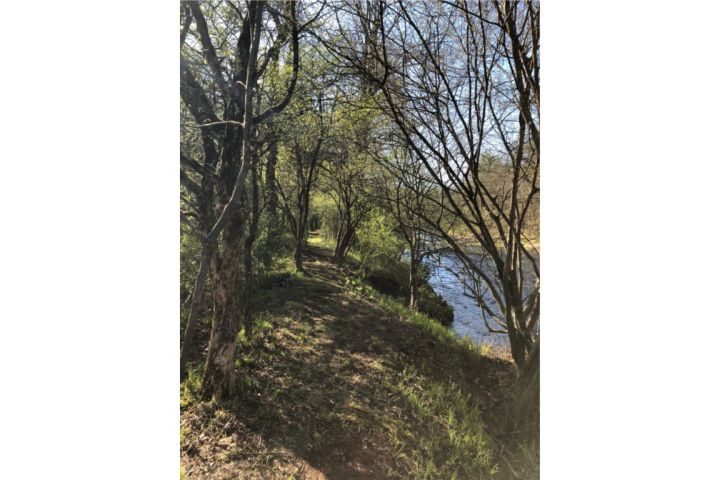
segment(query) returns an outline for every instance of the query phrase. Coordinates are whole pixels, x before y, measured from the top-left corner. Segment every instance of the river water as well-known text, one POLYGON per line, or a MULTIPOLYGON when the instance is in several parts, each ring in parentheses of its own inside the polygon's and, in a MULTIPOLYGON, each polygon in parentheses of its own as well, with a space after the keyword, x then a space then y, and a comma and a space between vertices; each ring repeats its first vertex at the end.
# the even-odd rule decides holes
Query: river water
MULTIPOLYGON (((459 337, 468 337, 476 343, 486 343, 499 346, 508 346, 507 334, 491 333, 486 326, 480 309, 474 299, 469 297, 469 293, 453 271, 460 271, 462 264, 452 253, 448 252, 435 257, 424 262, 430 271, 430 277, 428 281, 437 294, 441 295, 454 310, 454 319, 452 327, 459 337)), ((491 295, 487 292, 485 300, 495 314, 500 312, 491 295)), ((525 283, 529 288, 532 284, 529 277, 535 277, 529 272, 525 283)))

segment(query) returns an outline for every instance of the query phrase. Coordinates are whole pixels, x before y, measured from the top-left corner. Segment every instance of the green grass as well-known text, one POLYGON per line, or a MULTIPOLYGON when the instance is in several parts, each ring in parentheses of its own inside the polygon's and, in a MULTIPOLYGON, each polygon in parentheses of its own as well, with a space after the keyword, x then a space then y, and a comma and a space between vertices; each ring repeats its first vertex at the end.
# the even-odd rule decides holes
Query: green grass
MULTIPOLYGON (((518 446, 509 454, 505 444, 488 434, 497 431, 499 417, 491 415, 480 394, 491 391, 493 396, 503 387, 477 383, 479 373, 496 366, 488 359, 493 347, 463 338, 427 315, 410 310, 400 300, 381 294, 349 271, 329 264, 308 269, 308 276, 299 275, 290 261, 285 263, 282 270, 273 270, 273 275, 293 275, 295 279, 287 287, 277 288, 272 277, 258 290, 255 300, 260 307, 256 315, 252 338, 248 340, 242 330, 239 335, 237 365, 237 402, 227 406, 213 404, 214 414, 199 431, 197 423, 180 433, 182 438, 199 438, 200 432, 211 432, 210 423, 226 424, 229 417, 248 422, 248 412, 257 410, 255 422, 272 433, 279 444, 299 445, 323 459, 336 445, 331 438, 373 439, 381 454, 386 453, 391 460, 377 458, 384 478, 441 479, 538 478, 536 451, 518 446), (296 429, 278 430, 286 421, 292 426, 299 417, 306 419, 296 429), (363 320, 371 325, 363 335, 355 327, 363 320), (392 322, 392 327, 384 331, 382 322, 392 322), (323 268, 324 277, 317 276, 318 268, 323 268), (244 405, 249 400, 252 410, 244 405)), ((198 404, 203 365, 191 366, 187 379, 181 383, 181 407, 198 404)), ((320 236, 310 236, 310 244, 326 249, 320 236)), ((249 468, 252 457, 242 457, 238 469, 249 468)), ((264 478, 285 479, 264 470, 264 478)), ((337 446, 338 452, 353 447, 337 446)))
POLYGON ((371 296, 378 301, 380 306, 384 309, 410 321, 432 335, 439 341, 445 344, 451 344, 459 346, 469 352, 483 356, 489 353, 489 346, 475 343, 470 339, 466 337, 460 338, 448 327, 431 318, 424 313, 413 311, 406 306, 400 301, 391 297, 377 292, 368 285, 362 291, 367 295, 371 296))
POLYGON ((307 241, 308 245, 332 251, 335 247, 333 239, 329 238, 319 235, 309 235, 307 241))
POLYGON ((393 426, 393 437, 398 454, 396 458, 410 478, 427 479, 444 478, 451 479, 468 478, 479 479, 492 477, 498 470, 493 454, 492 442, 485 432, 480 412, 468 394, 464 394, 460 388, 451 382, 443 382, 430 379, 412 367, 407 367, 403 372, 402 382, 393 386, 410 408, 414 417, 411 422, 395 422, 393 426))
POLYGON ((189 366, 187 377, 181 384, 180 400, 180 404, 182 408, 195 403, 200 400, 200 392, 202 385, 203 365, 200 364, 189 366))
MULTIPOLYGON (((318 234, 310 234, 308 237, 307 244, 310 246, 333 252, 335 248, 335 240, 331 238, 328 238, 318 234)), ((360 263, 360 258, 359 254, 355 251, 351 249, 347 254, 347 259, 348 259, 355 263, 360 263)))
MULTIPOLYGON (((414 413, 414 422, 399 421, 390 417, 384 420, 390 429, 397 453, 396 460, 403 465, 403 473, 396 472, 400 477, 426 479, 444 478, 451 479, 471 478, 476 479, 491 478, 498 472, 498 465, 493 457, 494 445, 485 431, 479 408, 457 383, 450 381, 438 381, 423 373, 436 359, 430 357, 420 369, 408 366, 402 371, 402 382, 387 385, 400 395, 414 413)), ((347 279, 357 293, 374 299, 382 309, 392 314, 405 319, 432 335, 441 345, 462 351, 471 356, 484 356, 490 353, 490 346, 486 344, 476 344, 466 337, 461 339, 451 329, 422 313, 411 310, 400 301, 376 291, 372 287, 357 279, 347 279)), ((438 355, 447 354, 447 348, 438 347, 438 355)))

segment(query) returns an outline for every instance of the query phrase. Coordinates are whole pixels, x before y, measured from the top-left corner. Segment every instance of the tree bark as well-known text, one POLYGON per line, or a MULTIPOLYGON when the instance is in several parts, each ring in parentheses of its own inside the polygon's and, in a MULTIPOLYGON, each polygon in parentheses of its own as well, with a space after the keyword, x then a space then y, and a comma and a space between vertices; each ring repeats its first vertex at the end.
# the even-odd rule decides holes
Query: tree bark
POLYGON ((417 272, 419 260, 416 249, 413 245, 410 250, 409 295, 409 306, 411 310, 417 311, 419 307, 419 289, 417 272))
POLYGON ((196 328, 200 305, 202 302, 205 282, 207 277, 210 252, 206 245, 202 254, 200 266, 193 292, 190 310, 181 348, 180 363, 180 376, 182 380, 187 372, 187 362, 190 349, 194 340, 194 336, 196 328))
POLYGON ((223 399, 232 394, 235 382, 235 371, 234 364, 236 345, 240 319, 243 317, 242 299, 243 270, 242 266, 244 245, 243 236, 243 216, 238 212, 233 216, 230 226, 225 230, 223 238, 224 247, 222 256, 213 276, 213 292, 215 312, 202 387, 202 396, 206 399, 214 398, 223 399))
POLYGON ((265 180, 267 192, 267 217, 271 234, 275 232, 277 228, 277 218, 278 196, 276 186, 276 174, 277 156, 278 142, 273 130, 274 126, 269 122, 268 129, 272 132, 269 141, 269 149, 266 167, 266 173, 265 180))
POLYGON ((355 234, 354 229, 351 225, 346 225, 345 229, 339 237, 339 241, 336 245, 334 256, 335 261, 340 264, 344 262, 350 247, 355 234))
MULTIPOLYGON (((304 249, 307 233, 307 223, 309 212, 309 204, 310 184, 308 184, 305 190, 300 192, 300 210, 298 215, 296 233, 294 257, 296 269, 299 271, 303 271, 302 262, 303 247, 304 249)), ((312 181, 312 176, 309 180, 312 181)))
MULTIPOLYGON (((253 33, 247 56, 247 67, 245 81, 242 136, 242 151, 240 168, 232 185, 232 191, 217 221, 207 237, 213 241, 223 230, 223 253, 214 276, 214 286, 215 318, 213 324, 203 380, 202 396, 207 399, 213 398, 224 399, 230 396, 234 390, 235 376, 234 361, 239 323, 244 313, 241 303, 242 293, 241 288, 242 282, 245 216, 239 207, 245 192, 245 179, 253 163, 253 154, 251 146, 253 127, 253 91, 252 86, 256 80, 255 75, 264 3, 250 3, 248 15, 253 23, 251 30, 253 33)), ((232 178, 227 170, 227 178, 232 178)))
POLYGON ((523 335, 523 333, 516 328, 517 321, 515 312, 511 309, 509 314, 506 318, 508 337, 510 344, 512 357, 519 371, 524 368, 526 361, 526 341, 523 335))
POLYGON ((254 285, 253 256, 253 246, 257 236, 257 232, 259 221, 259 188, 257 174, 257 158, 251 172, 252 190, 250 224, 245 240, 244 247, 244 269, 243 304, 244 310, 243 315, 246 338, 250 338, 253 329, 252 314, 252 297, 254 285))
POLYGON ((535 341, 533 346, 530 352, 526 363, 523 369, 519 370, 518 377, 514 387, 513 412, 513 417, 518 424, 539 424, 540 394, 540 340, 539 336, 535 341))
POLYGON ((295 240, 294 258, 295 266, 297 271, 303 271, 302 262, 302 251, 304 240, 304 236, 300 233, 295 240))

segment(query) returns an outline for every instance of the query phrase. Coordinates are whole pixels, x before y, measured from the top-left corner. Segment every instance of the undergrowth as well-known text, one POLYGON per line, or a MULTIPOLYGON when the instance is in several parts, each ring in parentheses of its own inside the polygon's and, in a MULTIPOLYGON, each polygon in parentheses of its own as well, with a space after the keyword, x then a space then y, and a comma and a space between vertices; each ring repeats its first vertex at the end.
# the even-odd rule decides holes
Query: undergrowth
POLYGON ((493 456, 493 446, 484 429, 480 411, 468 394, 464 394, 458 386, 450 382, 443 382, 430 379, 412 367, 406 367, 402 373, 402 382, 392 386, 407 403, 415 418, 410 422, 393 422, 392 436, 397 452, 396 459, 411 478, 426 479, 446 478, 451 479, 470 478, 477 479, 488 478, 497 473, 498 467, 493 456))
MULTIPOLYGON (((368 331, 365 341, 369 362, 365 368, 346 350, 326 359, 320 366, 304 359, 326 348, 318 341, 328 332, 323 322, 334 320, 310 321, 302 309, 308 306, 307 296, 324 299, 320 293, 330 285, 327 279, 295 272, 293 265, 288 262, 274 265, 273 271, 260 276, 258 282, 268 282, 268 287, 259 286, 256 302, 267 307, 280 301, 285 307, 275 310, 264 307, 256 314, 252 336, 241 330, 238 339, 237 369, 238 413, 241 422, 247 409, 242 403, 245 398, 266 406, 264 425, 273 425, 280 420, 269 413, 274 408, 284 411, 314 412, 313 433, 305 448, 313 450, 324 444, 321 426, 336 426, 339 420, 357 425, 358 442, 371 431, 383 432, 384 444, 379 450, 388 453, 393 461, 384 463, 383 477, 425 479, 538 478, 537 446, 515 442, 510 449, 494 435, 500 419, 493 417, 484 418, 490 411, 478 394, 478 388, 502 396, 503 386, 487 383, 485 368, 496 365, 487 359, 492 350, 488 344, 477 344, 466 338, 459 338, 451 329, 422 313, 410 310, 401 300, 379 292, 359 278, 336 269, 330 282, 344 294, 323 312, 341 312, 351 318, 364 318, 358 308, 368 302, 378 308, 375 314, 381 322, 406 321, 413 327, 394 326, 396 332, 408 332, 407 344, 424 343, 422 353, 398 351, 402 341, 384 337, 375 331, 368 331), (343 383, 354 385, 354 401, 343 404, 347 392, 334 386, 343 383), (373 399, 384 399, 384 407, 372 411, 373 399), (278 281, 291 278, 287 286, 278 287, 278 281), (479 378, 486 383, 478 387, 479 378), (489 418, 494 425, 485 424, 489 418)), ((180 403, 183 410, 199 403, 203 364, 190 365, 187 378, 181 383, 180 403)), ((195 426, 192 431, 181 429, 180 438, 200 438, 195 426)), ((319 247, 322 243, 321 236, 309 239, 319 247)), ((283 442, 283 433, 272 437, 274 441, 283 442)), ((342 323, 345 329, 352 328, 352 323, 342 323)), ((222 405, 212 405, 214 410, 222 409, 222 405)), ((322 304, 310 304, 315 308, 323 308, 322 304)))

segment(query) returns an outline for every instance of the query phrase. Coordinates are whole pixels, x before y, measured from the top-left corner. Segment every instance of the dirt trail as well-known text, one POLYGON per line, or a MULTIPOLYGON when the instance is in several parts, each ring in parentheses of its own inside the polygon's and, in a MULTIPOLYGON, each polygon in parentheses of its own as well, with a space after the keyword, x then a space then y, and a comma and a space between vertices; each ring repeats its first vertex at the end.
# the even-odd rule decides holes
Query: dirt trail
MULTIPOLYGON (((477 402, 490 432, 501 416, 507 384, 512 375, 512 365, 501 359, 474 355, 462 348, 444 343, 423 328, 380 307, 377 301, 352 284, 339 267, 331 263, 325 250, 311 249, 305 264, 306 275, 263 288, 258 298, 260 340, 253 346, 244 346, 238 364, 238 395, 233 401, 222 405, 195 403, 181 410, 181 460, 188 478, 309 479, 341 479, 402 477, 408 466, 402 451, 432 433, 436 427, 421 417, 398 391, 398 385, 409 384, 408 370, 420 373, 427 382, 452 382, 477 402), (412 436, 402 434, 407 431, 415 432, 412 436)), ((424 383, 408 386, 423 391, 424 383)))

